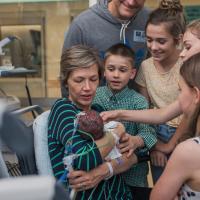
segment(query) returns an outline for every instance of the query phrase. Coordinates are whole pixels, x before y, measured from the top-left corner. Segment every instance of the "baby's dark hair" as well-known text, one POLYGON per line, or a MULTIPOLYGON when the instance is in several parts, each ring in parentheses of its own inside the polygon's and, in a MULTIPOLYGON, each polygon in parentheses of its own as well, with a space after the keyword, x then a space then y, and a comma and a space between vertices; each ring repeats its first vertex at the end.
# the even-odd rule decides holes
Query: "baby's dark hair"
POLYGON ((86 111, 79 113, 78 118, 78 128, 81 133, 82 138, 86 139, 87 140, 91 140, 92 137, 95 140, 102 138, 104 135, 103 126, 103 121, 101 117, 98 112, 97 112, 93 110, 88 110, 90 111, 86 111))
POLYGON ((131 60, 132 66, 133 68, 135 65, 135 54, 133 50, 131 48, 124 44, 120 43, 116 44, 107 49, 104 56, 104 63, 107 59, 107 58, 111 56, 112 55, 116 55, 128 58, 131 60))
POLYGON ((149 24, 157 25, 160 25, 161 23, 165 23, 168 31, 175 39, 178 39, 180 34, 182 34, 185 32, 186 26, 186 20, 183 11, 183 7, 180 2, 180 0, 161 0, 160 4, 158 8, 152 11, 146 24, 146 30, 149 24))

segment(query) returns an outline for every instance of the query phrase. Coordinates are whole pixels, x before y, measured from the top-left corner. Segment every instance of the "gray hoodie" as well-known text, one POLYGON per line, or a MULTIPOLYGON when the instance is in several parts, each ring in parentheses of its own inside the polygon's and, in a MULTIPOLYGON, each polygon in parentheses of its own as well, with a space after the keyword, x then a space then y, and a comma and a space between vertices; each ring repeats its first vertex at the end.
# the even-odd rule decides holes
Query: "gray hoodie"
POLYGON ((136 55, 136 65, 138 66, 145 57, 147 53, 145 37, 145 32, 144 32, 147 19, 149 14, 148 10, 144 8, 138 13, 136 17, 134 17, 128 21, 124 24, 119 20, 111 15, 111 14, 108 10, 107 4, 107 0, 99 0, 99 2, 87 10, 83 12, 78 16, 74 19, 66 34, 64 43, 63 50, 77 44, 82 44, 90 46, 95 48, 99 50, 102 58, 103 57, 105 50, 111 46, 118 43, 123 43, 129 46, 135 51, 136 55))

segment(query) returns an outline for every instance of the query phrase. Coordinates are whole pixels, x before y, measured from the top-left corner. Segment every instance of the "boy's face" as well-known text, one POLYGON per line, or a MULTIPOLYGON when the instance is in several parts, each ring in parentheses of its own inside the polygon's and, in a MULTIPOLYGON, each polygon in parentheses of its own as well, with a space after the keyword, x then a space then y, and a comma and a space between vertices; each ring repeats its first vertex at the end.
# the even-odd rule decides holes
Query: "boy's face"
POLYGON ((106 79, 108 86, 111 90, 117 92, 121 91, 124 87, 126 87, 129 81, 129 80, 134 78, 136 73, 136 69, 133 68, 133 60, 129 58, 116 55, 112 55, 108 57, 105 62, 105 68, 104 75, 106 79))

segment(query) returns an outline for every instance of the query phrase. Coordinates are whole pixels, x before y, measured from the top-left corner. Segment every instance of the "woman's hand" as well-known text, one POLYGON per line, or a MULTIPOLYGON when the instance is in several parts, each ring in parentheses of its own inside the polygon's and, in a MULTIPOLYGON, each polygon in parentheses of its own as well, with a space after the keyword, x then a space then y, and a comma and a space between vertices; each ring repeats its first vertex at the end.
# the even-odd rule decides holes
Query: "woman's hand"
POLYGON ((105 122, 114 121, 112 120, 116 121, 114 120, 119 121, 120 119, 119 120, 120 110, 112 110, 114 111, 109 111, 101 112, 100 115, 102 118, 104 122, 105 122))
POLYGON ((77 191, 81 191, 89 189, 96 187, 99 183, 101 181, 106 178, 109 174, 110 172, 106 164, 102 164, 92 170, 88 172, 80 170, 73 171, 75 170, 69 172, 68 176, 69 182, 71 187, 77 191))
POLYGON ((138 147, 143 147, 144 145, 143 139, 139 136, 131 136, 130 134, 126 133, 120 140, 120 144, 118 145, 118 149, 119 148, 121 153, 123 153, 127 152, 127 157, 130 157, 133 153, 138 147))
POLYGON ((167 162, 167 158, 165 154, 159 151, 153 150, 150 154, 151 159, 151 163, 155 166, 163 167, 165 166, 167 162))
POLYGON ((68 176, 69 182, 71 187, 77 191, 81 191, 89 189, 95 187, 101 180, 98 179, 100 178, 93 176, 94 175, 90 172, 87 172, 83 171, 79 170, 81 171, 73 171, 69 172, 68 176))

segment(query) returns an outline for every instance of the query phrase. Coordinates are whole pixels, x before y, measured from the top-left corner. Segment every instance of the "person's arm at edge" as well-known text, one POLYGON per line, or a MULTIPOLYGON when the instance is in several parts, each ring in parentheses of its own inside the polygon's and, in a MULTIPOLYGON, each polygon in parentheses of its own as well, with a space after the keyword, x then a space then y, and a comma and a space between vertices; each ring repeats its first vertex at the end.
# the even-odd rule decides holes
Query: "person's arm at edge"
POLYGON ((194 160, 198 160, 198 155, 194 155, 196 156, 194 157, 190 155, 194 153, 197 154, 194 148, 193 147, 194 141, 187 141, 182 143, 177 146, 169 160, 165 169, 155 186, 154 186, 150 196, 150 200, 174 200, 174 199, 178 193, 183 183, 190 179, 193 172, 199 167, 196 161, 194 160))

